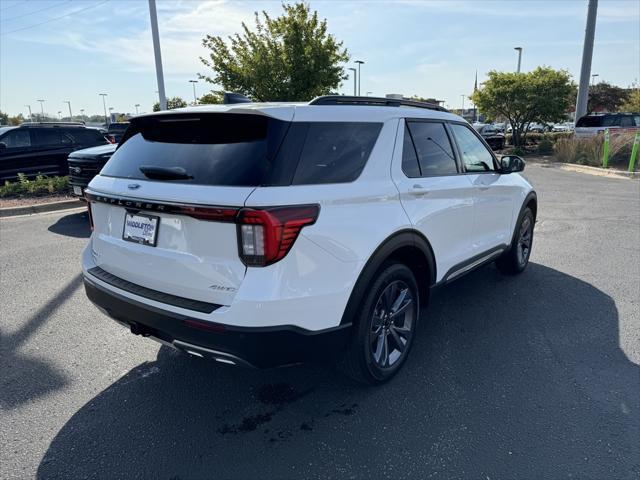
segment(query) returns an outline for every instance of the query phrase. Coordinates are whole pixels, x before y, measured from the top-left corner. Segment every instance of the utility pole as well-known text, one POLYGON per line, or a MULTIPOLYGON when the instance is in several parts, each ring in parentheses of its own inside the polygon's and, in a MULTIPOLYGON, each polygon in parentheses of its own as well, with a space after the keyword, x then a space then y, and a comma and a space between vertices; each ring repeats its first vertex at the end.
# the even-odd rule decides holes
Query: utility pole
POLYGON ((33 123, 33 118, 31 109, 31 105, 24 105, 28 108, 29 112, 29 118, 31 123, 33 123))
POLYGON ((349 67, 351 68, 347 68, 353 72, 354 88, 354 90, 353 95, 355 96, 357 95, 356 82, 357 77, 356 68, 349 67))
POLYGON ((67 103, 68 104, 70 119, 70 121, 73 121, 73 117, 71 108, 70 101, 63 101, 63 103, 67 103))
POLYGON ((159 36, 156 7, 155 0, 149 0, 149 7, 152 36, 154 51, 159 98, 160 110, 166 110, 167 108, 162 63, 159 36))
POLYGON ((574 123, 587 113, 589 82, 591 69, 597 12, 598 0, 589 0, 584 42, 580 78, 576 103, 576 109, 574 123))
POLYGON ((361 65, 365 63, 366 62, 359 60, 357 60, 354 62, 358 64, 358 91, 357 95, 360 96, 361 94, 361 65))
POLYGON ((517 74, 521 72, 521 61, 523 48, 521 47, 514 47, 514 50, 518 51, 517 74))
POLYGON ((195 84, 199 82, 196 80, 189 80, 193 87, 194 105, 197 104, 197 99, 196 95, 195 84))
POLYGON ((105 125, 108 126, 109 124, 109 122, 107 116, 106 101, 105 99, 107 95, 106 93, 100 93, 99 96, 102 96, 103 102, 104 113, 105 121, 105 125))

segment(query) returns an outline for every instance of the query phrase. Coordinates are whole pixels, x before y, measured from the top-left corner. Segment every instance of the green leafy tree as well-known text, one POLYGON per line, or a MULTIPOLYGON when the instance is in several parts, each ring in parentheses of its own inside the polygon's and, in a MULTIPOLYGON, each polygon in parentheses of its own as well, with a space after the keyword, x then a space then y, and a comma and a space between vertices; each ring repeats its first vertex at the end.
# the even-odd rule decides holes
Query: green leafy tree
POLYGON ((573 90, 570 74, 563 70, 557 70, 547 67, 539 67, 533 71, 525 73, 518 73, 490 71, 482 89, 476 90, 471 98, 480 111, 491 117, 505 117, 511 125, 513 132, 513 141, 515 146, 522 146, 525 142, 529 124, 533 122, 555 122, 563 120, 571 103, 570 96, 573 90))
POLYGON ((9 115, 1 111, 0 112, 0 125, 7 125, 8 123, 9 115))
POLYGON ((224 93, 220 91, 212 91, 212 92, 205 94, 198 99, 198 104, 223 104, 223 97, 224 93))
POLYGON ((589 96, 587 109, 589 114, 595 111, 602 111, 615 112, 625 101, 629 94, 629 90, 604 82, 602 82, 589 87, 589 96))
POLYGON ((16 126, 22 124, 25 120, 21 112, 17 116, 9 117, 8 118, 8 124, 11 125, 16 126))
POLYGON ((224 90, 238 92, 258 101, 303 101, 335 91, 347 77, 342 64, 349 59, 348 52, 334 36, 327 33, 327 20, 319 20, 317 12, 311 12, 309 6, 302 3, 283 4, 284 15, 273 19, 263 10, 262 17, 255 12, 255 31, 250 30, 246 24, 242 22, 242 33, 229 37, 228 44, 222 37, 207 35, 203 40, 203 46, 210 50, 208 58, 200 58, 203 64, 213 70, 213 76, 198 74, 201 79, 222 86, 224 90))
MULTIPOLYGON (((167 109, 170 110, 178 108, 182 108, 187 106, 187 102, 180 97, 176 96, 167 99, 167 109)), ((155 112, 160 111, 160 105, 158 101, 153 106, 153 111, 155 112)))
POLYGON ((636 88, 631 91, 628 96, 625 102, 620 105, 620 111, 625 112, 640 112, 640 88, 636 88))

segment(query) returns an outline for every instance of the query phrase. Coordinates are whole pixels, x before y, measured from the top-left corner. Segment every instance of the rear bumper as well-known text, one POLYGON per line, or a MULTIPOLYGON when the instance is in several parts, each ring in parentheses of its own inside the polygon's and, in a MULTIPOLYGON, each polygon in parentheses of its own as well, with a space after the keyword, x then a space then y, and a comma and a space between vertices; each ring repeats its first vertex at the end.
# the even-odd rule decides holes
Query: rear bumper
POLYGON ((98 284, 85 274, 84 283, 87 296, 96 306, 115 320, 131 329, 132 333, 153 338, 171 346, 199 356, 210 357, 224 363, 261 368, 266 368, 310 361, 331 359, 337 356, 346 346, 352 326, 346 325, 319 331, 309 331, 295 326, 265 327, 238 327, 214 323, 159 309, 125 297, 98 284))

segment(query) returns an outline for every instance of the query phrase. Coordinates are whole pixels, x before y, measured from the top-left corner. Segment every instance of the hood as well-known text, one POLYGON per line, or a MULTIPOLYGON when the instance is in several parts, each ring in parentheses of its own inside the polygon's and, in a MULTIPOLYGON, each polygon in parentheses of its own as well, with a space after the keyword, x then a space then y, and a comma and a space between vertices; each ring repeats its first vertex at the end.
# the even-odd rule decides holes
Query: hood
POLYGON ((69 156, 69 158, 93 158, 104 155, 110 155, 114 153, 117 147, 117 144, 106 144, 79 150, 72 152, 69 156))

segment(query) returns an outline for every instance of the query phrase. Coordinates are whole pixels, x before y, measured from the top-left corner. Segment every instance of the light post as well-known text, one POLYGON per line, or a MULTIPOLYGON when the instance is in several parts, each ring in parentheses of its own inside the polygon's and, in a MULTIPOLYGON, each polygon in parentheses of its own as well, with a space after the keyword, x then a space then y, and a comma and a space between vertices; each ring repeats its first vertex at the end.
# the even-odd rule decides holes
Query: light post
POLYGON ((84 109, 80 109, 81 114, 81 118, 84 123, 84 114, 85 110, 84 109))
POLYGON ((38 102, 40 102, 41 108, 41 120, 39 121, 44 121, 44 112, 43 105, 45 101, 44 99, 39 99, 38 102))
POLYGON ((358 64, 358 96, 362 95, 361 94, 361 65, 365 63, 366 62, 359 60, 357 60, 354 62, 358 64))
POLYGON ((356 84, 356 80, 357 76, 356 72, 356 68, 349 67, 351 68, 347 68, 353 72, 354 87, 354 91, 353 95, 355 96, 357 95, 356 84))
POLYGON ((73 121, 73 117, 71 108, 70 101, 63 101, 63 103, 67 103, 68 104, 70 119, 70 121, 73 121))
POLYGON ((197 104, 197 99, 196 95, 195 84, 199 82, 196 80, 189 80, 189 83, 191 83, 193 87, 194 105, 197 104))
POLYGON ((28 108, 29 112, 29 118, 31 123, 33 123, 32 111, 31 110, 31 105, 23 105, 26 106, 28 108))
POLYGON ((461 95, 462 101, 462 105, 461 116, 465 115, 464 114, 464 103, 465 95, 463 94, 461 95))
POLYGON ((595 83, 595 78, 599 76, 599 74, 592 74, 591 77, 591 84, 594 85, 595 83))
POLYGON ((514 50, 518 51, 517 74, 518 73, 520 73, 521 69, 521 61, 523 48, 521 47, 514 47, 514 50))
POLYGON ((368 96, 374 92, 370 91, 367 91, 366 94, 366 96, 368 96))
POLYGON ((153 45, 155 61, 159 98, 159 102, 160 110, 167 110, 167 102, 165 92, 164 80, 160 46, 158 24, 157 17, 156 4, 155 0, 148 0, 149 4, 149 10, 153 45))
POLYGON ((105 121, 105 125, 108 126, 109 122, 107 117, 106 102, 105 97, 106 99, 107 94, 105 93, 100 93, 99 96, 102 96, 103 101, 103 105, 105 121))
POLYGON ((136 112, 137 115, 139 113, 139 109, 138 111, 140 104, 135 104, 136 112))
POLYGON ((114 107, 109 107, 109 120, 110 124, 112 120, 112 113, 114 109, 114 107))
POLYGON ((576 122, 587 113, 588 99, 589 81, 591 70, 597 13, 598 0, 589 0, 586 25, 579 84, 577 93, 575 117, 574 122, 576 122))
POLYGON ((62 115, 61 117, 62 112, 60 111, 57 112, 59 116, 59 120, 63 119, 62 118, 62 115))

